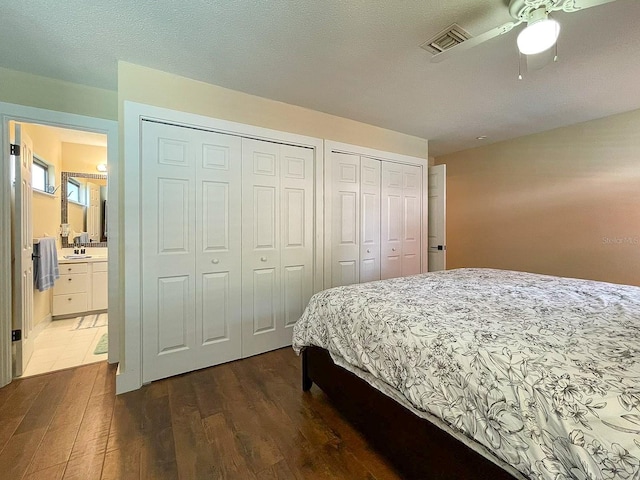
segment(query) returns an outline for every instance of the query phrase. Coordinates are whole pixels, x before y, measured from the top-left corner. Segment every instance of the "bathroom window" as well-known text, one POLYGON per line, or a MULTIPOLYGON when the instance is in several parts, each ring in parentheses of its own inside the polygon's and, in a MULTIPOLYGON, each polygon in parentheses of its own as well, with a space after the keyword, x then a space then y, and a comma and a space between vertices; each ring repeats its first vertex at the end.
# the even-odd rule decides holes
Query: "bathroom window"
POLYGON ((49 167, 47 163, 38 158, 34 156, 32 166, 32 188, 38 190, 42 192, 48 192, 47 188, 49 184, 49 167))
POLYGON ((80 183, 73 179, 69 179, 67 182, 67 196, 68 200, 76 203, 80 203, 80 183))

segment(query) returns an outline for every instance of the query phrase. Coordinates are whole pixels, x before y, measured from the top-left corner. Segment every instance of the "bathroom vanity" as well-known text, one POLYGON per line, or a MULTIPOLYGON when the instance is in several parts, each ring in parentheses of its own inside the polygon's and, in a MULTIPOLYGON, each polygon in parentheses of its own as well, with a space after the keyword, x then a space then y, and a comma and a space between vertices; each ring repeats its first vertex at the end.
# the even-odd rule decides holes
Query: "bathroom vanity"
POLYGON ((94 256, 82 258, 67 258, 60 256, 59 261, 60 278, 55 283, 53 290, 53 317, 68 316, 75 315, 87 312, 106 310, 108 305, 108 273, 106 256, 94 256))

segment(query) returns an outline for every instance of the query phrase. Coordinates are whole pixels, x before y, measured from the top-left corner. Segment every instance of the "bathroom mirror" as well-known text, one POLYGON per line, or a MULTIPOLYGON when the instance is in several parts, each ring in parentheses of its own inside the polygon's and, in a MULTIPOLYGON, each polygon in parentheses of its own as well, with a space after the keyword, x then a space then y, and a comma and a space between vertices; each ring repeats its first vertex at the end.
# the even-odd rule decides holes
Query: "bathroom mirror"
POLYGON ((106 175, 77 172, 61 172, 61 224, 69 224, 69 235, 61 238, 63 248, 71 247, 75 244, 81 244, 88 247, 107 247, 108 232, 106 226, 107 180, 106 175))

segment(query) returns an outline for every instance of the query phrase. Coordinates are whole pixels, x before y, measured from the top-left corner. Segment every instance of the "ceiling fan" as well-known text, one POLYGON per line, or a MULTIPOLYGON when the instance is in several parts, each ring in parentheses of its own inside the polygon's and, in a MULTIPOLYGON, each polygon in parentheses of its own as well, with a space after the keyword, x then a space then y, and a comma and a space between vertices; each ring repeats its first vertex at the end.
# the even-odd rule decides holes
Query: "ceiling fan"
POLYGON ((470 49, 493 38, 507 33, 524 22, 528 25, 518 34, 517 44, 521 54, 528 55, 533 55, 547 50, 555 45, 560 31, 560 24, 555 20, 549 17, 549 13, 556 11, 574 12, 616 1, 617 0, 510 0, 508 8, 511 16, 514 20, 497 27, 482 34, 465 40, 433 56, 431 62, 438 63, 456 54, 470 49))

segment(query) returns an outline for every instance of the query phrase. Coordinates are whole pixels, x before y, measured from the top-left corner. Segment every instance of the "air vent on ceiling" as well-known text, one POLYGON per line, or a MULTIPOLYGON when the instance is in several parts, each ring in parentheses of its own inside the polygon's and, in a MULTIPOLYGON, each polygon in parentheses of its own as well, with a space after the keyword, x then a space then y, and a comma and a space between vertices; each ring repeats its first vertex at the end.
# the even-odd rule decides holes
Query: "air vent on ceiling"
POLYGON ((452 25, 429 40, 420 45, 420 47, 434 54, 434 55, 442 52, 454 46, 463 42, 472 36, 457 24, 452 25))

